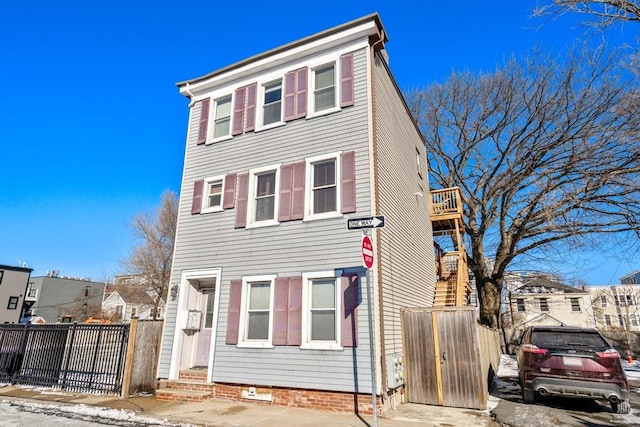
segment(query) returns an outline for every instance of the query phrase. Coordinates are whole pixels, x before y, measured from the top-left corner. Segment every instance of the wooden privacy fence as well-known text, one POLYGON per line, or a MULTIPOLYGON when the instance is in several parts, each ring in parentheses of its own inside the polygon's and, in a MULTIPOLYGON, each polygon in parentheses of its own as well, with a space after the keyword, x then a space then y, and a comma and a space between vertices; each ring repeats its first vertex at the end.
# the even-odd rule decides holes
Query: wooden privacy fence
POLYGON ((443 308, 405 308, 401 309, 405 368, 405 384, 408 401, 414 403, 478 409, 486 409, 489 387, 499 366, 501 353, 499 332, 480 325, 476 322, 476 312, 474 307, 445 307, 443 308))

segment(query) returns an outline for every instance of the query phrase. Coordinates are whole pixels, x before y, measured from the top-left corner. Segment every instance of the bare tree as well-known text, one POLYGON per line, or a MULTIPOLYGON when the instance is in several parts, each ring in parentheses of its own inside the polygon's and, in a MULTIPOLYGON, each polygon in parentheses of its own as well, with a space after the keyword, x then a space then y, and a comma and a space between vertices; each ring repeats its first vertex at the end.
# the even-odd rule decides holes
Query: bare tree
POLYGON ((590 0, 586 1, 572 0, 552 0, 551 2, 542 4, 534 9, 534 16, 556 15, 573 12, 587 15, 592 18, 584 23, 598 27, 605 27, 617 22, 635 22, 640 23, 640 2, 637 0, 590 0))
POLYGON ((535 53, 521 62, 510 60, 494 72, 485 74, 453 73, 447 81, 407 94, 408 103, 424 135, 429 158, 431 183, 437 187, 461 187, 464 199, 465 232, 470 252, 469 266, 475 277, 480 305, 480 322, 494 328, 499 327, 500 299, 505 270, 515 259, 525 254, 532 255, 559 245, 570 251, 570 244, 589 235, 632 232, 640 235, 640 109, 627 107, 637 101, 640 94, 631 76, 625 80, 615 68, 619 61, 600 52, 574 51, 563 61, 535 53))
POLYGON ((129 273, 137 276, 141 285, 145 286, 154 300, 152 315, 155 320, 159 317, 159 306, 162 300, 166 301, 170 276, 175 238, 178 207, 178 197, 173 191, 165 190, 161 197, 161 203, 154 215, 148 213, 136 215, 131 225, 133 233, 138 243, 133 248, 129 258, 124 262, 129 273))

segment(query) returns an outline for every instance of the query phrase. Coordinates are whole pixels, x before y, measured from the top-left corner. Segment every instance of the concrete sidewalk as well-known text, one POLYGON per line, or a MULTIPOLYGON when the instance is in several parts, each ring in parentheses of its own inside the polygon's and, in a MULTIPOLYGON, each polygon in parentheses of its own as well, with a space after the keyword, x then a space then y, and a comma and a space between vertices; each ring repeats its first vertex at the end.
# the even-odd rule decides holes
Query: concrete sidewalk
MULTIPOLYGON (((235 427, 276 427, 355 426, 360 427, 372 425, 372 415, 364 416, 307 409, 267 406, 250 403, 212 399, 201 403, 184 403, 159 401, 152 395, 121 398, 109 396, 67 393, 59 390, 50 390, 11 385, 0 388, 0 399, 9 400, 25 400, 62 405, 84 405, 131 411, 137 415, 178 424, 189 424, 198 426, 235 427)), ((481 411, 476 410, 412 404, 402 404, 394 411, 390 411, 378 419, 379 427, 422 426, 451 426, 470 427, 487 426, 494 427, 500 425, 493 421, 489 410, 481 411)), ((489 404, 494 406, 498 403, 490 400, 489 404)))

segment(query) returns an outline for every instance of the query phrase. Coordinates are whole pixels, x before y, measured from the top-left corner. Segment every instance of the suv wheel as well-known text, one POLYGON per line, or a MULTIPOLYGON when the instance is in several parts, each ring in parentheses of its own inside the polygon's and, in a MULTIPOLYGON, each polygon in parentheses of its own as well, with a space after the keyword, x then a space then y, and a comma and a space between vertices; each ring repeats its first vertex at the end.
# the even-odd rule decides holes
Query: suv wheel
POLYGON ((611 403, 612 412, 622 414, 626 414, 630 413, 631 408, 630 405, 630 401, 628 400, 624 400, 618 403, 611 403))
POLYGON ((522 395, 524 402, 528 404, 535 403, 535 394, 533 390, 531 389, 523 388, 522 391, 522 395))

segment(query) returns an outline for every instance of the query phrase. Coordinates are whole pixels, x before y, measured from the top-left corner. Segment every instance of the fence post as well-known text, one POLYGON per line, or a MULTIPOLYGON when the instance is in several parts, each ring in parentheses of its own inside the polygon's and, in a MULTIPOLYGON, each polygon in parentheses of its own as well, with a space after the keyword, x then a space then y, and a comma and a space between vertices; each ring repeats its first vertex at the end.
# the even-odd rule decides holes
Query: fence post
POLYGON ((121 392, 121 397, 125 398, 129 395, 129 391, 131 380, 131 375, 133 367, 133 359, 135 347, 136 333, 137 335, 138 318, 134 316, 131 320, 126 354, 125 358, 125 362, 123 380, 121 392))

